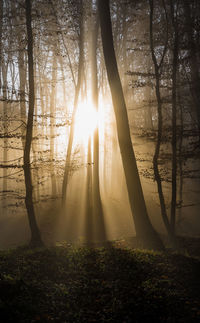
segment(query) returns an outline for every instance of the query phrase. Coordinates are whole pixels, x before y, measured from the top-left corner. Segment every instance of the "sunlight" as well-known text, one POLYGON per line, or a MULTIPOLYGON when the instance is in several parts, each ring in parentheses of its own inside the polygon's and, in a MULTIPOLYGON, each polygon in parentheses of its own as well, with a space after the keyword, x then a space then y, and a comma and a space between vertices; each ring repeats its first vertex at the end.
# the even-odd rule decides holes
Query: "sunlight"
POLYGON ((104 123, 104 116, 102 112, 103 109, 99 109, 98 114, 97 112, 93 106, 92 102, 88 101, 83 101, 78 104, 75 120, 75 141, 80 143, 82 142, 85 148, 87 148, 88 142, 89 137, 92 137, 96 128, 98 127, 101 131, 103 127, 104 123))
MULTIPOLYGON (((83 148, 85 153, 87 154, 88 143, 89 137, 93 142, 93 135, 96 128, 98 127, 99 131, 99 140, 101 149, 103 149, 104 141, 104 133, 105 127, 108 122, 109 118, 108 105, 106 101, 99 95, 99 107, 97 112, 93 106, 91 100, 83 101, 78 104, 74 122, 75 126, 74 130, 73 149, 77 149, 81 145, 83 148)), ((69 135, 70 131, 70 127, 67 127, 67 134, 65 127, 60 127, 58 136, 55 138, 54 147, 56 152, 59 156, 65 158, 65 153, 67 148, 69 135)), ((71 110, 70 110, 72 115, 72 108, 71 110)))
POLYGON ((87 143, 89 136, 91 136, 94 132, 98 124, 98 115, 97 113, 90 102, 83 102, 79 103, 76 114, 75 120, 76 132, 79 138, 80 139, 87 143))

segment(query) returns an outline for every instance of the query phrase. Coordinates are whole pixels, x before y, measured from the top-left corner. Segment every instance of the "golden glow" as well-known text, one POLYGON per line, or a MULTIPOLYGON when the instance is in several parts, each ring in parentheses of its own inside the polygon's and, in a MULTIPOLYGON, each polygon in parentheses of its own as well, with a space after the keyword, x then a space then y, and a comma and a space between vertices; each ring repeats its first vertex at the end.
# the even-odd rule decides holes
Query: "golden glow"
POLYGON ((82 143, 86 149, 88 145, 89 136, 90 137, 92 137, 96 128, 98 127, 101 134, 104 127, 104 120, 103 107, 99 105, 99 111, 97 112, 90 101, 83 101, 78 104, 76 115, 75 118, 75 143, 82 143))
MULTIPOLYGON (((83 148, 84 154, 87 154, 88 142, 90 136, 91 138, 91 143, 93 140, 93 135, 96 128, 98 127, 99 132, 99 136, 100 150, 103 151, 104 147, 104 136, 105 128, 107 128, 110 121, 109 110, 110 112, 110 107, 105 100, 104 101, 100 95, 99 100, 98 113, 94 108, 91 100, 79 102, 75 116, 74 127, 73 150, 80 149, 80 144, 83 148)), ((67 151, 68 140, 70 132, 71 127, 60 127, 58 135, 55 139, 55 149, 57 154, 61 157, 62 156, 65 160, 66 149, 67 151)), ((71 108, 71 114, 74 112, 71 108)))
POLYGON ((80 102, 78 106, 75 118, 75 121, 76 133, 79 138, 80 139, 87 142, 89 138, 94 132, 94 131, 98 124, 98 115, 97 113, 90 102, 80 102))

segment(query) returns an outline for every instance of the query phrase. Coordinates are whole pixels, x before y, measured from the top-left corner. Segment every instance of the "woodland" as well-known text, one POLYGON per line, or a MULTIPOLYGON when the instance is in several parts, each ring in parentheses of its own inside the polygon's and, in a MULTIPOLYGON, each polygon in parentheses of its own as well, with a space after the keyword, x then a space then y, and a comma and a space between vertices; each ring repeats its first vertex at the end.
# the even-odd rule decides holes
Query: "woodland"
POLYGON ((199 278, 200 266, 200 202, 200 1, 194 0, 0 0, 0 306, 3 322, 150 322, 197 322, 200 318, 199 278))

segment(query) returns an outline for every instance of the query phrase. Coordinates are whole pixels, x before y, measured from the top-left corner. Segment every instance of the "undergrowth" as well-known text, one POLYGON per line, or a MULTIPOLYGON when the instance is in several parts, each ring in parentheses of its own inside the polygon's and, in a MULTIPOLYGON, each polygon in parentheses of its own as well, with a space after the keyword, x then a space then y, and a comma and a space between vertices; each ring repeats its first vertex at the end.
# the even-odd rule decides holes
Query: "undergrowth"
POLYGON ((19 248, 12 250, 0 252, 0 304, 1 322, 82 322, 164 322, 200 322, 200 301, 199 292, 200 282, 199 278, 200 268, 199 259, 185 255, 169 253, 159 253, 129 248, 110 247, 106 248, 66 247, 61 246, 49 248, 37 249, 19 248))

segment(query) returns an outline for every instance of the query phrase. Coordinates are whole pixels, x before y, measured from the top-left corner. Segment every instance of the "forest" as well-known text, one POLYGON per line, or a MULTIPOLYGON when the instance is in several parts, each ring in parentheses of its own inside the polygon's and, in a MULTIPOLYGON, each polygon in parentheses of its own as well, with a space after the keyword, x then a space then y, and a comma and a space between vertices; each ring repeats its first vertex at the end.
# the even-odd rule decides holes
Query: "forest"
POLYGON ((0 308, 5 322, 150 322, 197 322, 200 318, 198 289, 200 285, 199 275, 200 217, 200 1, 194 0, 0 0, 0 308))

